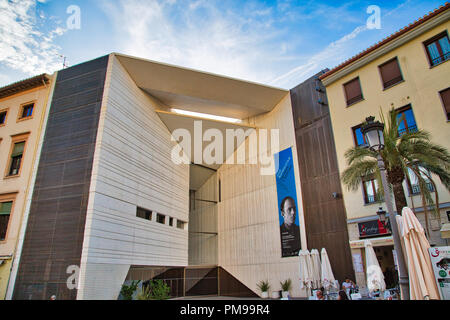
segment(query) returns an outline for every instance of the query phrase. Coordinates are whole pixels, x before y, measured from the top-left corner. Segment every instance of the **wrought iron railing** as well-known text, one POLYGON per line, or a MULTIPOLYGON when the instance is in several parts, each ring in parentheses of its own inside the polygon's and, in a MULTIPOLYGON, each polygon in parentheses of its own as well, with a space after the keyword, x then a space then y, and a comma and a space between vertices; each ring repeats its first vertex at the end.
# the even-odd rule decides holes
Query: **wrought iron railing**
MULTIPOLYGON (((420 193, 420 188, 419 184, 413 184, 415 185, 411 185, 411 192, 412 194, 416 194, 420 193)), ((431 182, 427 182, 426 184, 427 188, 430 192, 434 192, 435 191, 432 183, 431 182)))
POLYGON ((433 66, 441 63, 449 59, 450 59, 450 52, 448 52, 440 56, 433 59, 432 60, 432 64, 433 66))
POLYGON ((380 202, 384 201, 384 197, 380 194, 376 194, 374 195, 367 195, 365 201, 366 199, 366 204, 374 203, 376 202, 380 202))
POLYGON ((405 134, 405 133, 416 132, 417 132, 418 128, 417 128, 416 124, 412 124, 405 128, 399 129, 398 128, 398 133, 399 137, 405 134))

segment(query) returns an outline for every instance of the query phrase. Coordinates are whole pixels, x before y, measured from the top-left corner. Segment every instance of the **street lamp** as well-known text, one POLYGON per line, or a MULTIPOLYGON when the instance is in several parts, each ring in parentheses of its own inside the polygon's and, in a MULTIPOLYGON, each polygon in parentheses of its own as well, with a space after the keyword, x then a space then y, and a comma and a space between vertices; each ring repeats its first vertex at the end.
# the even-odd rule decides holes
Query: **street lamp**
MULTIPOLYGON (((380 172, 384 193, 384 197, 389 217, 391 217, 389 220, 392 226, 391 230, 394 242, 394 248, 397 254, 397 260, 399 276, 399 283, 401 291, 401 294, 404 300, 409 300, 409 286, 408 275, 405 266, 403 252, 396 220, 396 214, 393 208, 392 201, 390 196, 386 173, 385 164, 381 155, 381 152, 384 148, 384 137, 383 132, 384 128, 384 124, 378 121, 374 122, 375 117, 371 116, 366 118, 366 124, 361 129, 361 131, 364 136, 370 150, 377 152, 377 162, 380 172)), ((380 211, 380 219, 382 213, 380 211)), ((384 212, 384 219, 386 216, 384 212)))

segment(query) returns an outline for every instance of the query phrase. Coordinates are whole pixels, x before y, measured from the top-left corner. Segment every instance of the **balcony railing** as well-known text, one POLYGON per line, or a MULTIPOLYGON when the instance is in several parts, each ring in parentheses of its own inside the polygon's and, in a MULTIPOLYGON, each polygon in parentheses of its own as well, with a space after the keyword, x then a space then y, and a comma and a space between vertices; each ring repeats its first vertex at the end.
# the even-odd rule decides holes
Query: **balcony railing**
POLYGON ((441 63, 449 59, 450 59, 450 52, 448 52, 440 56, 433 59, 432 60, 431 62, 433 66, 441 63))
MULTIPOLYGON (((420 188, 419 184, 413 184, 415 185, 411 185, 411 193, 414 194, 419 194, 420 192, 420 188)), ((434 192, 435 191, 432 183, 431 182, 427 182, 426 184, 427 188, 430 192, 434 192)))
POLYGON ((380 202, 384 201, 384 197, 381 195, 376 194, 374 195, 367 195, 365 199, 365 203, 368 204, 374 203, 376 202, 380 202))
POLYGON ((348 100, 347 101, 347 106, 348 106, 359 101, 363 99, 363 98, 362 94, 359 95, 354 97, 348 100))
POLYGON ((418 131, 416 130, 418 130, 416 125, 414 124, 411 125, 407 127, 402 129, 398 129, 398 133, 399 137, 405 134, 405 133, 416 132, 418 131))

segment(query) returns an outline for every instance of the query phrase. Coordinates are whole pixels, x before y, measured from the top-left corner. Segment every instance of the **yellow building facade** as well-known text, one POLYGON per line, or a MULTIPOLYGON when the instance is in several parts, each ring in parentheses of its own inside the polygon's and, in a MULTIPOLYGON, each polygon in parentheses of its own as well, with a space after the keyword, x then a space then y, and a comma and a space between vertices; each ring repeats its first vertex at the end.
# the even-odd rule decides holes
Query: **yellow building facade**
MULTIPOLYGON (((324 74, 321 79, 326 88, 328 98, 340 173, 346 169, 347 165, 344 154, 349 149, 364 142, 358 126, 364 122, 366 117, 373 116, 379 121, 381 111, 386 119, 390 109, 394 108, 405 115, 405 124, 400 125, 402 130, 415 130, 415 128, 428 131, 432 141, 450 150, 450 119, 448 113, 448 102, 450 82, 450 56, 448 45, 448 35, 450 14, 449 5, 447 4, 356 56, 324 74)), ((343 197, 346 209, 349 235, 357 283, 365 286, 364 247, 366 236, 362 231, 365 225, 373 227, 378 217, 376 213, 381 206, 386 211, 386 204, 374 198, 375 181, 363 182, 357 191, 350 191, 342 183, 343 197)), ((429 212, 430 234, 430 245, 448 245, 447 239, 440 232, 444 225, 449 222, 450 202, 450 193, 440 182, 439 177, 434 176, 440 203, 440 219, 429 212)), ((374 234, 374 237, 368 237, 372 242, 383 270, 394 274, 393 244, 392 235, 374 234)), ((420 193, 413 180, 404 181, 405 194, 409 207, 413 209, 425 228, 425 221, 420 193)))
POLYGON ((44 74, 0 88, 0 299, 4 300, 9 280, 11 267, 19 240, 24 211, 30 194, 31 180, 34 168, 39 142, 47 108, 47 103, 52 84, 52 76, 44 74))

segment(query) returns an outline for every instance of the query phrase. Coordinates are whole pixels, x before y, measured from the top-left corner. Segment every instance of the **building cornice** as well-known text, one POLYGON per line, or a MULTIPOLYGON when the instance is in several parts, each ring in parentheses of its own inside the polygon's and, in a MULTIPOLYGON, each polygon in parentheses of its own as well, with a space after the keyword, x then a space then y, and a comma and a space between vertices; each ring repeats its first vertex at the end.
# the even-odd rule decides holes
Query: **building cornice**
POLYGON ((28 90, 36 88, 48 84, 50 80, 50 76, 46 73, 30 78, 16 82, 6 86, 0 88, 0 99, 28 90))

